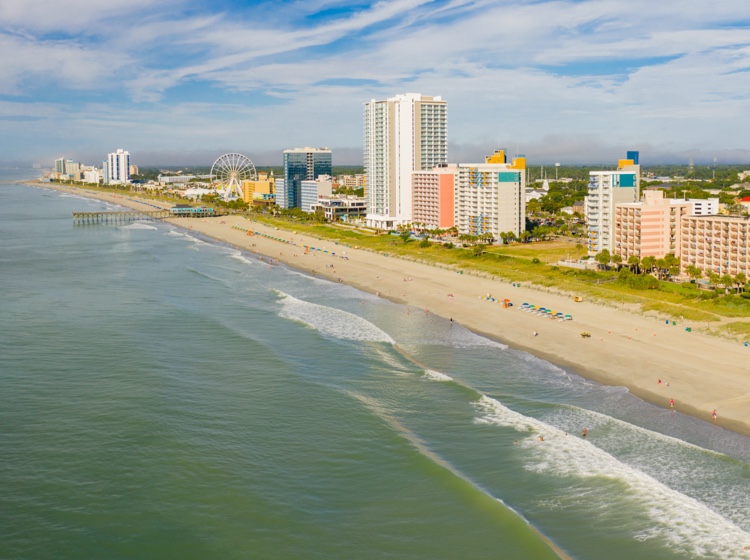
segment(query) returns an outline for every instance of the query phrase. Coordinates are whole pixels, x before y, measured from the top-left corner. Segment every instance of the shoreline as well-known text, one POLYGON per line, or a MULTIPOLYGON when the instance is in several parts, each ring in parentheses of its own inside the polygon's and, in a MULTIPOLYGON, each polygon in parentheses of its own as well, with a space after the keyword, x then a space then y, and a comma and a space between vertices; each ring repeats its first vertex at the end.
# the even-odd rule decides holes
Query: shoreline
MULTIPOLYGON (((283 263, 293 269, 335 282, 341 282, 363 291, 458 322, 467 329, 567 369, 583 377, 605 385, 623 386, 636 397, 661 407, 670 415, 670 398, 675 400, 674 410, 712 423, 711 413, 715 408, 718 413, 717 427, 750 436, 750 373, 745 365, 750 357, 750 349, 738 343, 697 332, 687 332, 690 321, 673 326, 671 322, 590 302, 574 302, 572 296, 528 285, 474 275, 382 254, 263 225, 243 216, 226 216, 213 218, 170 218, 165 221, 251 253, 283 263), (522 301, 573 315, 573 321, 550 320, 520 309, 522 301), (509 298, 514 305, 506 309, 499 303, 509 298), (590 332, 592 337, 585 339, 579 336, 582 331, 590 332), (260 233, 248 235, 247 230, 260 233)), ((153 208, 154 201, 139 201, 137 197, 113 194, 54 184, 26 182, 31 185, 62 191, 138 209, 153 208)))

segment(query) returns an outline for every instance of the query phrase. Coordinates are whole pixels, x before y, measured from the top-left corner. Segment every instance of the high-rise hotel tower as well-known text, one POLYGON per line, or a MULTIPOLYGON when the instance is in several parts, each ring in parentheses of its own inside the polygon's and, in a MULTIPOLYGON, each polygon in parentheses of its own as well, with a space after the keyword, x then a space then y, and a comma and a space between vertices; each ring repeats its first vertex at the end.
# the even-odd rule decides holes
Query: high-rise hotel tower
POLYGON ((412 222, 412 172, 432 169, 439 165, 447 163, 447 102, 438 97, 430 97, 415 93, 406 93, 381 101, 372 100, 365 104, 364 127, 364 164, 367 177, 367 225, 381 229, 389 229, 412 222))
POLYGON ((106 162, 105 175, 106 179, 105 182, 109 184, 130 184, 130 153, 119 148, 116 152, 109 153, 106 162))

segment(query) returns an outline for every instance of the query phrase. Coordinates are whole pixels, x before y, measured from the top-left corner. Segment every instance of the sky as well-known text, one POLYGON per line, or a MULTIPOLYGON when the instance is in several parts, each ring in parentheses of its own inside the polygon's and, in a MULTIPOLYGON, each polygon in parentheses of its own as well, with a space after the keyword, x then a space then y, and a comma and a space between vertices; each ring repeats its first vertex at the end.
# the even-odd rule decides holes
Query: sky
POLYGON ((410 92, 443 97, 448 103, 449 162, 472 163, 499 148, 527 156, 529 165, 615 163, 629 148, 641 151, 641 164, 672 163, 750 163, 750 2, 744 0, 389 0, 371 1, 307 0, 0 0, 0 164, 38 163, 49 167, 57 156, 100 165, 106 154, 122 147, 130 152, 133 163, 146 166, 209 165, 225 152, 241 152, 258 165, 281 165, 283 149, 307 146, 332 148, 335 165, 361 165, 364 102, 410 92))

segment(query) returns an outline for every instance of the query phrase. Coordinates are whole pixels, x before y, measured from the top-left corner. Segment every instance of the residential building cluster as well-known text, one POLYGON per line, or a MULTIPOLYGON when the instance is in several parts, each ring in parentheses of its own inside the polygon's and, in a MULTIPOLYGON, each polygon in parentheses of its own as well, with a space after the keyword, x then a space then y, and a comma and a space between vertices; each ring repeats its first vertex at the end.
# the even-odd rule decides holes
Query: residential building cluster
POLYGON ((130 184, 131 175, 138 175, 138 167, 130 163, 130 153, 119 148, 114 152, 107 155, 107 159, 102 162, 102 167, 87 166, 73 160, 62 157, 55 160, 54 170, 49 177, 55 180, 72 181, 77 181, 94 184, 130 184))
POLYGON ((585 213, 588 225, 588 251, 592 256, 606 249, 613 255, 618 255, 625 263, 632 255, 640 259, 647 257, 662 258, 669 253, 679 257, 682 269, 693 266, 705 273, 737 275, 740 271, 750 278, 750 262, 747 251, 748 233, 750 229, 750 217, 721 215, 718 198, 698 199, 666 199, 661 190, 647 190, 640 196, 639 152, 628 152, 627 159, 619 161, 617 171, 590 171, 588 194, 585 200, 585 213))
POLYGON ((373 228, 387 230, 417 224, 426 229, 447 229, 455 227, 462 234, 499 238, 502 232, 511 232, 518 237, 525 228, 526 178, 526 158, 520 155, 509 162, 503 149, 486 158, 484 162, 449 164, 447 152, 447 102, 438 96, 424 96, 418 93, 407 93, 383 100, 372 100, 364 105, 364 162, 366 175, 367 225, 373 228))
MULTIPOLYGON (((525 155, 508 156, 504 150, 497 150, 482 162, 448 163, 447 102, 440 97, 407 92, 382 100, 372 100, 364 104, 364 174, 333 176, 333 152, 327 148, 295 148, 283 150, 283 177, 260 172, 255 179, 242 181, 241 190, 244 201, 257 206, 274 206, 323 214, 327 220, 358 219, 380 231, 414 226, 423 229, 455 229, 460 233, 497 241, 507 232, 519 238, 526 226, 526 204, 549 193, 549 184, 542 174, 542 188, 527 188, 527 167, 525 155), (364 197, 335 193, 336 188, 364 189, 364 197)), ((614 170, 590 171, 586 200, 568 211, 582 210, 587 224, 587 250, 591 257, 605 250, 627 262, 630 257, 663 257, 670 253, 680 257, 683 268, 690 266, 720 274, 750 273, 747 245, 750 217, 719 215, 719 198, 674 200, 665 198, 660 190, 641 191, 640 153, 630 150, 614 170)), ((55 160, 54 178, 109 184, 129 184, 131 176, 138 173, 127 151, 119 149, 108 155, 100 170, 65 158, 55 160)), ((200 184, 201 179, 211 180, 210 176, 181 175, 159 177, 160 185, 192 184, 184 195, 195 198, 214 191, 209 183, 200 184)))

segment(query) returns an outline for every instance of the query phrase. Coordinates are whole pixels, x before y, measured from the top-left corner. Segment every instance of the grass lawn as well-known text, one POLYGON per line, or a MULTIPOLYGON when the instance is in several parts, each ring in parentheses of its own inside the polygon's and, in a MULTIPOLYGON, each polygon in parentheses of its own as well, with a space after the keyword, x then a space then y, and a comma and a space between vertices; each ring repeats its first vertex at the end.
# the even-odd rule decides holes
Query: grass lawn
MULTIPOLYGON (((473 249, 460 247, 448 248, 444 243, 434 243, 422 248, 417 240, 404 241, 396 235, 380 234, 339 225, 314 222, 292 221, 255 212, 248 212, 248 218, 280 229, 294 231, 330 241, 410 259, 484 273, 511 281, 522 281, 567 292, 611 304, 639 304, 644 311, 651 310, 668 316, 692 321, 715 322, 725 318, 750 318, 750 301, 735 295, 706 299, 709 294, 694 287, 670 282, 659 282, 659 289, 637 290, 619 282, 616 271, 580 270, 556 266, 557 261, 578 258, 585 255, 582 239, 566 238, 552 241, 493 246, 484 246, 482 255, 475 255, 473 249)), ((750 333, 750 322, 737 321, 721 327, 728 333, 741 334, 750 333)), ((91 189, 130 195, 135 194, 118 189, 100 187, 91 189)), ((175 200, 143 193, 137 196, 174 202, 175 200)))
POLYGON ((376 234, 323 224, 298 223, 252 214, 250 218, 284 229, 290 229, 325 239, 401 257, 481 272, 510 281, 523 281, 614 304, 640 304, 644 311, 654 311, 676 319, 705 322, 718 322, 723 317, 750 318, 750 301, 734 295, 722 296, 715 299, 702 299, 701 294, 707 294, 694 287, 671 282, 660 282, 658 290, 637 290, 619 282, 616 271, 581 270, 556 266, 557 261, 578 257, 576 246, 580 241, 574 238, 562 240, 484 247, 483 255, 474 255, 472 248, 455 247, 451 249, 440 243, 433 243, 427 248, 420 247, 418 241, 410 240, 405 243, 398 235, 376 234))

